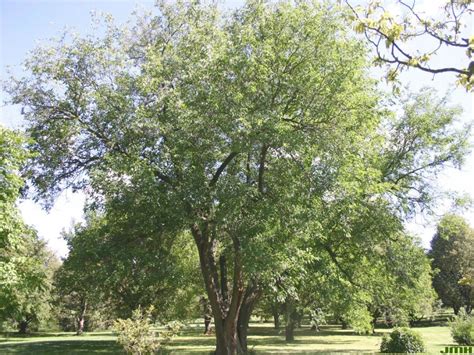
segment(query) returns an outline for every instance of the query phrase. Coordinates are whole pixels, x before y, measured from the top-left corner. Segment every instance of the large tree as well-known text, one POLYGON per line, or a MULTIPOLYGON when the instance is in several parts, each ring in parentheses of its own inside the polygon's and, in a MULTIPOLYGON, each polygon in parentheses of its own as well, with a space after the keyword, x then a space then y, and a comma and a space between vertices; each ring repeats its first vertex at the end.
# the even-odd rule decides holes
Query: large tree
POLYGON ((16 204, 23 186, 24 182, 19 173, 29 154, 25 147, 26 139, 20 134, 0 126, 0 326, 7 321, 13 322, 18 328, 21 333, 25 333, 30 325, 44 318, 49 309, 48 297, 50 289, 51 269, 57 266, 57 260, 47 248, 44 241, 40 240, 35 230, 29 227, 23 222, 16 204))
POLYGON ((440 107, 425 112, 423 107, 408 113, 406 120, 380 123, 386 115, 366 71, 367 64, 363 46, 349 35, 339 15, 332 6, 308 2, 269 4, 251 1, 228 16, 220 15, 217 7, 193 3, 159 4, 159 14, 142 17, 130 30, 107 26, 105 37, 77 37, 36 50, 26 64, 31 76, 11 81, 12 102, 23 106, 29 134, 36 141, 30 146, 37 153, 26 172, 41 197, 52 196, 65 187, 86 188, 100 207, 127 205, 127 201, 146 206, 149 218, 162 242, 184 232, 191 234, 197 248, 203 280, 214 317, 218 354, 232 354, 246 349, 246 330, 251 311, 270 275, 292 249, 287 246, 303 236, 307 219, 318 220, 317 211, 344 197, 348 202, 352 192, 369 204, 382 200, 388 205, 405 205, 417 197, 415 190, 423 192, 425 175, 448 161, 459 161, 463 154, 464 137, 460 135, 446 136, 455 114, 440 107))
POLYGON ((474 247, 474 231, 462 217, 454 215, 445 215, 440 222, 436 233, 432 240, 430 255, 432 259, 432 266, 435 271, 435 276, 433 281, 433 285, 443 303, 447 306, 452 307, 456 315, 461 307, 464 307, 467 313, 471 313, 474 303, 474 288, 471 282, 462 282, 470 279, 473 265, 474 247))

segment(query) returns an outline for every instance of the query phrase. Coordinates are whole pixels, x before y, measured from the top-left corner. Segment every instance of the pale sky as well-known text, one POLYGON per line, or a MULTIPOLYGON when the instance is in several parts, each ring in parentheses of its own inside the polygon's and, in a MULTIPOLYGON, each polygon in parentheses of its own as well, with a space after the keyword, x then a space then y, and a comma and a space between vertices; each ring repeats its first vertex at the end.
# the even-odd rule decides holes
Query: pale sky
MULTIPOLYGON (((5 78, 7 66, 11 66, 12 72, 19 76, 22 72, 21 63, 27 56, 28 51, 34 48, 39 41, 55 36, 66 27, 72 28, 81 34, 90 27, 90 10, 102 11, 112 14, 118 22, 125 22, 136 6, 148 8, 154 1, 105 0, 101 1, 83 0, 51 0, 47 1, 37 0, 1 0, 0 5, 0 72, 3 80, 5 78)), ((48 241, 49 246, 60 256, 67 255, 66 243, 61 237, 61 231, 70 228, 73 222, 80 222, 83 218, 82 210, 85 200, 84 194, 65 191, 60 196, 51 210, 47 212, 38 204, 30 200, 20 201, 19 206, 26 223, 33 225, 38 231, 40 236, 48 241)), ((458 88, 453 91, 455 79, 452 73, 434 76, 413 69, 401 75, 402 83, 409 86, 411 90, 415 91, 424 86, 433 86, 442 94, 451 90, 452 103, 462 105, 464 113, 462 118, 464 122, 472 121, 473 107, 473 95, 466 93, 464 89, 458 88)), ((447 169, 438 178, 437 183, 441 189, 468 193, 474 198, 474 155, 472 152, 466 160, 466 164, 462 170, 447 169)), ((420 215, 414 221, 407 225, 408 229, 421 237, 424 246, 428 247, 435 230, 436 217, 426 220, 420 215)), ((0 123, 11 128, 21 128, 23 123, 19 107, 4 106, 0 108, 0 123)), ((434 63, 459 65, 460 61, 448 50, 444 50, 434 63)), ((421 5, 428 12, 436 11, 440 0, 425 0, 421 5)), ((474 227, 474 213, 471 209, 463 214, 474 227)), ((440 216, 449 209, 442 202, 436 213, 440 216)), ((239 0, 226 1, 225 5, 231 7, 240 2, 239 0)))

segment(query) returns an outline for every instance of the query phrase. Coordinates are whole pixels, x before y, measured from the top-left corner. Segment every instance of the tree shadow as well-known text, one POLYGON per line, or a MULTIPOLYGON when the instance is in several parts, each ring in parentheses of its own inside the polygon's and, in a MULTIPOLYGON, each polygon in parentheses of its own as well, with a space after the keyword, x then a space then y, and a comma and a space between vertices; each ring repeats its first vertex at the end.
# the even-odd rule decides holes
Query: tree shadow
POLYGON ((37 341, 14 344, 0 345, 0 354, 8 353, 31 354, 38 354, 42 355, 53 354, 90 354, 94 353, 101 354, 120 354, 124 352, 115 340, 102 340, 98 341, 90 340, 58 340, 56 341, 37 341))

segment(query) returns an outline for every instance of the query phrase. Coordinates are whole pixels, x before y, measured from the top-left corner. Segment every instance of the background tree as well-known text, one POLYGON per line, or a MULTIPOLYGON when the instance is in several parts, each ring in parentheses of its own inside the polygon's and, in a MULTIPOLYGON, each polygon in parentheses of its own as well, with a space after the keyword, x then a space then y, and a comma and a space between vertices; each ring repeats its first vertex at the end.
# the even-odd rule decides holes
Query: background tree
MULTIPOLYGON (((61 266, 56 272, 54 281, 59 321, 65 330, 70 330, 68 324, 71 317, 74 319, 73 324, 78 335, 82 334, 88 325, 91 316, 100 304, 99 300, 102 278, 99 277, 100 273, 100 245, 94 237, 93 233, 96 226, 92 226, 87 230, 77 225, 74 230, 69 233, 65 233, 64 237, 68 243, 69 253, 61 266)), ((88 223, 99 223, 93 220, 88 223)))
POLYGON ((45 243, 38 238, 36 231, 25 225, 22 220, 16 205, 24 180, 20 177, 19 172, 29 155, 25 147, 26 140, 19 133, 8 130, 0 126, 0 326, 8 321, 16 325, 21 333, 25 333, 32 324, 46 319, 49 308, 49 296, 52 274, 58 262, 46 247, 45 243))
POLYGON ((432 266, 435 271, 435 275, 433 281, 433 285, 444 305, 452 307, 456 315, 459 311, 463 306, 468 314, 471 312, 474 305, 474 289, 470 283, 461 282, 466 278, 466 271, 471 270, 473 261, 472 254, 474 242, 474 231, 462 217, 454 215, 445 215, 438 224, 438 228, 436 233, 432 240, 431 245, 430 257, 432 258, 432 266))
POLYGON ((154 235, 151 229, 144 235, 144 228, 150 228, 145 219, 141 220, 136 212, 127 217, 121 215, 121 219, 109 209, 107 217, 89 213, 86 223, 76 225, 73 231, 65 235, 70 251, 56 275, 56 290, 59 297, 60 306, 75 318, 77 334, 81 334, 87 325, 91 325, 94 319, 99 320, 106 314, 109 321, 118 317, 129 317, 136 308, 153 306, 156 310, 154 316, 161 321, 173 319, 188 319, 195 315, 196 299, 202 290, 197 269, 195 252, 188 243, 183 243, 183 236, 177 236, 171 244, 167 245, 154 235))

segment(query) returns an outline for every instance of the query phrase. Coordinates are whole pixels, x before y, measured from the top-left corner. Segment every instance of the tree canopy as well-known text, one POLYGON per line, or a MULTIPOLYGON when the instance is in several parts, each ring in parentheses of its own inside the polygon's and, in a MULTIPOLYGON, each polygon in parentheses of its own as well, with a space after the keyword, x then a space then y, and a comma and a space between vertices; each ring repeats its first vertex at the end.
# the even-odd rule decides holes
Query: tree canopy
POLYGON ((30 75, 12 79, 8 88, 12 103, 22 105, 28 133, 33 140, 29 147, 35 153, 24 172, 40 198, 50 198, 66 187, 88 191, 93 210, 115 212, 114 220, 133 224, 110 236, 150 246, 150 258, 160 254, 161 245, 171 245, 182 235, 195 244, 205 288, 213 313, 219 355, 246 351, 246 329, 253 306, 273 278, 301 260, 317 260, 322 252, 337 268, 344 251, 357 244, 360 252, 389 235, 380 229, 397 230, 403 217, 429 202, 431 186, 428 179, 446 163, 461 164, 467 148, 467 132, 454 126, 458 112, 427 90, 408 98, 400 115, 390 111, 367 71, 369 65, 363 44, 353 38, 339 11, 329 4, 281 2, 277 4, 250 1, 230 14, 221 14, 217 6, 194 2, 158 3, 158 13, 141 16, 133 27, 120 28, 107 21, 104 36, 72 37, 35 50, 25 64, 30 75), (383 216, 384 224, 377 227, 377 216, 383 216), (306 252, 311 245, 317 246, 312 254, 306 252))
POLYGON ((57 266, 57 260, 54 256, 46 247, 45 242, 39 239, 35 230, 24 223, 16 205, 17 200, 24 182, 20 175, 20 170, 30 155, 25 148, 26 139, 20 134, 0 126, 0 327, 7 321, 12 322, 22 332, 26 332, 28 327, 42 317, 46 318, 49 307, 48 297, 51 285, 52 270, 57 266))
POLYGON ((474 288, 472 282, 472 276, 474 248, 474 231, 462 217, 454 215, 445 215, 439 223, 437 231, 431 242, 431 248, 430 255, 432 259, 432 266, 435 272, 433 285, 443 303, 448 306, 452 307, 457 315, 460 308, 464 307, 467 313, 471 313, 474 303, 474 288))

